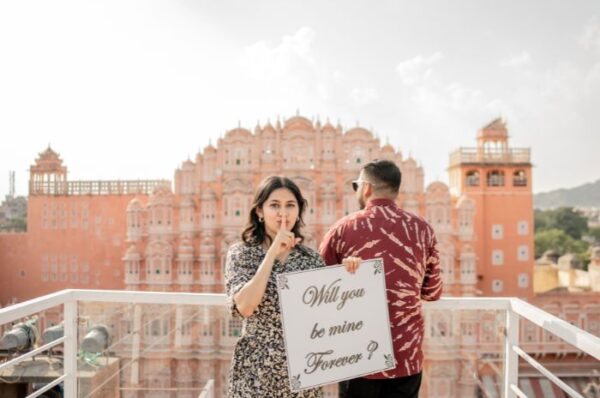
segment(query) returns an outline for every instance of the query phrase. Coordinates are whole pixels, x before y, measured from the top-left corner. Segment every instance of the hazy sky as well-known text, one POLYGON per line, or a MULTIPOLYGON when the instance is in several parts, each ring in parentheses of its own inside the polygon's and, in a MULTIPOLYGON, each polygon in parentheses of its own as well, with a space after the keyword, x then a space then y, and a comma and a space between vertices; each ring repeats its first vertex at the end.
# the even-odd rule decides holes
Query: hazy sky
POLYGON ((445 180, 449 151, 461 146, 474 146, 476 130, 501 114, 507 119, 512 145, 533 148, 534 192, 573 186, 600 178, 598 115, 600 111, 600 1, 483 1, 209 1, 6 1, 0 3, 0 196, 7 194, 9 169, 17 171, 17 193, 25 195, 30 164, 49 143, 63 156, 71 179, 136 179, 171 178, 177 165, 239 123, 253 130, 256 123, 294 115, 297 108, 305 116, 338 121, 346 128, 359 123, 424 164, 426 181, 445 180))

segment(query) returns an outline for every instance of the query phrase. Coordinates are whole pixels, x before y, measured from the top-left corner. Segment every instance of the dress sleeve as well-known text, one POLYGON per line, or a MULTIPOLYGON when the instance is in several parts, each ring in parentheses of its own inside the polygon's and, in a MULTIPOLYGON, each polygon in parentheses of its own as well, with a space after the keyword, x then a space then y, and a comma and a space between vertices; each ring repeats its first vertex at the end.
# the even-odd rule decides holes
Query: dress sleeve
POLYGON ((242 317, 237 308, 234 301, 234 295, 256 274, 256 264, 253 264, 245 250, 243 244, 238 244, 230 247, 227 254, 225 268, 225 286, 227 297, 227 306, 231 314, 232 315, 242 317))
POLYGON ((310 254, 312 261, 312 268, 319 268, 327 266, 322 257, 318 252, 311 249, 310 254))
POLYGON ((430 226, 428 229, 429 235, 427 251, 428 250, 425 268, 425 274, 421 290, 421 299, 428 301, 435 301, 440 298, 442 291, 442 281, 440 273, 440 263, 439 254, 437 248, 437 240, 433 230, 430 226))

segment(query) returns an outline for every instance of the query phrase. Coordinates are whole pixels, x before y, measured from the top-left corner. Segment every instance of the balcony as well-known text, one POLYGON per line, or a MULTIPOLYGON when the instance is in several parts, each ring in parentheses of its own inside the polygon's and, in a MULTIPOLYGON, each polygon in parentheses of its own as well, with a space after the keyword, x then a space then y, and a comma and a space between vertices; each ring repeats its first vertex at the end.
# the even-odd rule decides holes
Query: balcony
MULTIPOLYGON (((38 344, 17 352, 13 350, 0 352, 0 396, 37 397, 52 390, 66 397, 218 397, 226 395, 227 373, 233 347, 241 331, 241 321, 229 318, 223 294, 172 293, 128 291, 66 290, 0 309, 0 331, 14 330, 16 324, 34 325, 40 333, 62 320, 65 333, 38 339, 38 344), (90 349, 90 342, 105 341, 101 349, 90 349), (95 333, 96 339, 88 340, 95 333)), ((600 396, 599 380, 600 339, 528 303, 516 298, 464 298, 444 298, 437 302, 424 304, 426 322, 424 382, 421 395, 433 397, 586 397, 600 396), (585 374, 557 372, 539 362, 549 353, 561 353, 564 362, 569 358, 590 371, 585 374), (530 334, 534 327, 540 339, 520 338, 530 334), (584 377, 587 382, 577 384, 584 377)), ((336 397, 336 385, 325 387, 325 397, 336 397)))
POLYGON ((506 149, 465 147, 461 147, 450 154, 450 167, 456 166, 460 164, 529 164, 531 161, 529 148, 510 148, 506 149))
POLYGON ((156 186, 162 186, 171 187, 171 182, 167 180, 141 180, 121 181, 100 180, 96 181, 36 181, 30 183, 29 196, 44 195, 70 195, 128 195, 143 194, 150 195, 156 186))

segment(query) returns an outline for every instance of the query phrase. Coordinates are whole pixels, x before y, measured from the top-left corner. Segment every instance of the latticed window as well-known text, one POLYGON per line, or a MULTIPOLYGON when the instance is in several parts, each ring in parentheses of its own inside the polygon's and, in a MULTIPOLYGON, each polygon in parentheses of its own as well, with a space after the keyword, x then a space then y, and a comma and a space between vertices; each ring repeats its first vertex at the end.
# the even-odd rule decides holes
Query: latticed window
POLYGON ((469 186, 479 186, 480 182, 480 178, 479 171, 475 170, 471 170, 466 172, 466 185, 469 186))
POLYGON ((239 319, 231 319, 228 321, 229 325, 229 337, 239 337, 241 334, 242 325, 242 321, 239 319))
POLYGON ((527 186, 527 178, 526 174, 524 170, 518 170, 514 172, 513 177, 513 186, 527 186))
POLYGON ((222 337, 238 337, 241 335, 242 323, 242 319, 232 318, 227 321, 222 322, 222 337))
POLYGON ((501 170, 492 170, 487 173, 487 185, 490 186, 503 186, 505 185, 504 178, 504 172, 501 170))
POLYGON ((202 325, 202 335, 205 337, 209 337, 213 335, 212 329, 210 324, 208 323, 202 325))

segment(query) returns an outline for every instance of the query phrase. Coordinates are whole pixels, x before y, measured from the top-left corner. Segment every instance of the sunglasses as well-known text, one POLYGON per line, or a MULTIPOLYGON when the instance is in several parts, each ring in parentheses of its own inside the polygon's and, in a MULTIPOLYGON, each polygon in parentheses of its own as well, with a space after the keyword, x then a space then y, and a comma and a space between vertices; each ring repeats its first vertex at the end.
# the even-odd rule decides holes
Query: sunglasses
POLYGON ((364 183, 368 183, 372 185, 374 187, 378 186, 380 184, 374 184, 369 181, 358 179, 360 180, 355 180, 351 182, 352 188, 354 192, 357 192, 359 186, 364 183))

